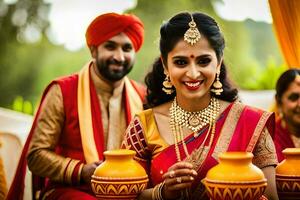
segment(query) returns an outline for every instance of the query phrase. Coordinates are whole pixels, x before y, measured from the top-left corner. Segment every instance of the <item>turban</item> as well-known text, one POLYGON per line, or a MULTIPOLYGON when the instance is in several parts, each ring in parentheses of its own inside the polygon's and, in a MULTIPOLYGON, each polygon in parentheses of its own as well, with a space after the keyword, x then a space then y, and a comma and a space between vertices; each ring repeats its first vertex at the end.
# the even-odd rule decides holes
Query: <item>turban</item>
POLYGON ((132 42, 135 51, 139 50, 143 42, 144 36, 144 29, 143 24, 139 18, 131 14, 122 14, 122 15, 115 13, 109 13, 98 16, 94 19, 88 27, 86 33, 86 41, 88 46, 97 46, 114 36, 122 32, 126 34, 132 42))

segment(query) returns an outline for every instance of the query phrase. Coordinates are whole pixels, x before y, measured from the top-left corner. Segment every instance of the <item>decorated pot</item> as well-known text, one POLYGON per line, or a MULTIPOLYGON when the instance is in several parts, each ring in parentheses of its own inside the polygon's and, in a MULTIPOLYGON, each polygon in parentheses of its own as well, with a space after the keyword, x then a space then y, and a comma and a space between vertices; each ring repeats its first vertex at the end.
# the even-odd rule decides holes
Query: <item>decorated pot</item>
POLYGON ((92 189, 94 193, 98 199, 106 200, 115 199, 125 199, 127 200, 136 199, 137 195, 141 192, 147 187, 148 177, 143 167, 136 161, 133 158, 136 153, 135 151, 122 149, 118 150, 104 151, 105 161, 97 167, 92 177, 91 184, 92 189))
POLYGON ((282 151, 285 157, 285 159, 277 165, 276 170, 276 182, 277 190, 280 200, 293 200, 300 199, 300 148, 287 148, 282 151))
POLYGON ((206 188, 206 191, 211 200, 256 200, 260 199, 264 192, 266 188, 267 182, 262 171, 252 163, 253 154, 248 152, 227 152, 219 154, 219 164, 215 166, 208 171, 206 176, 203 182, 206 188))

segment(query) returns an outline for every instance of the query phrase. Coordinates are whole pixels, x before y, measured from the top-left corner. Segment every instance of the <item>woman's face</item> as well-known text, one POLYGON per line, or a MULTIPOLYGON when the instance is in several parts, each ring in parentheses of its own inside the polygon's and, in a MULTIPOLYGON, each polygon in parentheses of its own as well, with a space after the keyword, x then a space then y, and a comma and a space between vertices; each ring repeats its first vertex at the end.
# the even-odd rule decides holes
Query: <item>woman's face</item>
POLYGON ((287 124, 299 130, 300 124, 300 79, 296 78, 289 86, 285 92, 283 94, 281 100, 280 108, 284 118, 287 124))
POLYGON ((192 45, 189 44, 182 39, 175 46, 173 50, 169 52, 167 60, 167 65, 166 69, 170 77, 172 83, 175 87, 178 101, 181 99, 191 99, 189 100, 207 98, 206 102, 210 100, 210 89, 215 79, 217 71, 221 70, 220 69, 220 64, 217 59, 216 54, 214 50, 210 45, 207 39, 202 36, 200 40, 196 44, 192 45))

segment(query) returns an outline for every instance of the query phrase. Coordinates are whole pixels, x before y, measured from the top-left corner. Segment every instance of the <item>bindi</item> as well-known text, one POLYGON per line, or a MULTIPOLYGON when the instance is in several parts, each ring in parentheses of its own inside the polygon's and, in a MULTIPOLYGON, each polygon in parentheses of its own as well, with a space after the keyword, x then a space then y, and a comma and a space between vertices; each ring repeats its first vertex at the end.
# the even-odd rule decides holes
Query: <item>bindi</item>
POLYGON ((192 55, 190 55, 190 58, 194 58, 195 57, 192 53, 192 55))

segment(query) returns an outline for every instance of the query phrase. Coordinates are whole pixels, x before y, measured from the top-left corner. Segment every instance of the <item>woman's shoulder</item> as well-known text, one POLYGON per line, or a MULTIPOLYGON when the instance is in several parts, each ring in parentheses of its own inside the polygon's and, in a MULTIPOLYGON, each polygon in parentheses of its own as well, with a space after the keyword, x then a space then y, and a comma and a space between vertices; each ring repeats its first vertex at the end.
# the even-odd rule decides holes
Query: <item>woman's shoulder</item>
POLYGON ((270 121, 275 122, 275 116, 274 112, 267 111, 257 107, 244 104, 241 102, 237 102, 233 103, 236 104, 236 108, 237 106, 239 110, 240 108, 241 116, 247 117, 245 118, 249 119, 257 119, 261 121, 270 121))

